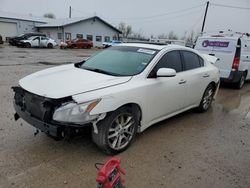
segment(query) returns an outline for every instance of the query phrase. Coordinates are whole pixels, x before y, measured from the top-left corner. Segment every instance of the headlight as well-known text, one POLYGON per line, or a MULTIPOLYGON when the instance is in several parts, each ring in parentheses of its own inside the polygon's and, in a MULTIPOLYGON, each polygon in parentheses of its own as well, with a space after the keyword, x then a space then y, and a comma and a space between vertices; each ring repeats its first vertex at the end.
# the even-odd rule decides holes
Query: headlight
POLYGON ((83 124, 81 123, 86 123, 97 118, 99 116, 97 115, 91 115, 89 114, 92 109, 101 101, 99 100, 96 100, 88 102, 79 104, 75 103, 68 103, 56 109, 53 115, 53 120, 60 122, 74 123, 83 124))

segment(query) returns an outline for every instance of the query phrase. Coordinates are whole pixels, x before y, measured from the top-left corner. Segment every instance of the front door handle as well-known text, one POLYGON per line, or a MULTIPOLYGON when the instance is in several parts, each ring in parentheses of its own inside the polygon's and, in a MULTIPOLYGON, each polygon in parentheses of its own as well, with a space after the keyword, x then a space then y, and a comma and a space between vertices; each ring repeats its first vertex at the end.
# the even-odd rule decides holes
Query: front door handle
POLYGON ((185 84, 187 81, 183 79, 182 78, 179 82, 179 84, 185 84))
POLYGON ((210 75, 206 73, 206 74, 203 75, 203 79, 204 78, 210 77, 210 75))

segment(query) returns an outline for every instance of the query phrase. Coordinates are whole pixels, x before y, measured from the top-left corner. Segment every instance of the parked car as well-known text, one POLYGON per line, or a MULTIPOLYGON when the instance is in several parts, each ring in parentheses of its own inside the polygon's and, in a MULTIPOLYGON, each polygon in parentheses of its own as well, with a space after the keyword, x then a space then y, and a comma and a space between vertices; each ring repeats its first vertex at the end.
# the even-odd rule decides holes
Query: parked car
POLYGON ((217 58, 208 55, 204 56, 193 49, 175 45, 161 46, 145 44, 122 44, 122 45, 106 49, 84 61, 79 63, 60 66, 44 70, 27 76, 19 81, 19 86, 13 88, 15 93, 14 102, 14 107, 16 111, 15 118, 16 120, 20 117, 38 129, 54 137, 60 138, 68 134, 73 133, 84 127, 92 125, 92 138, 96 145, 106 153, 113 154, 123 151, 130 145, 137 132, 142 132, 153 124, 190 109, 195 108, 202 112, 206 111, 210 106, 217 93, 219 84, 219 70, 213 64, 217 58))
POLYGON ((41 36, 34 36, 32 37, 31 37, 26 40, 22 40, 20 41, 19 46, 24 47, 30 48, 33 47, 48 48, 52 48, 58 45, 57 44, 53 39, 47 37, 41 36))
POLYGON ((219 34, 207 35, 199 37, 194 48, 202 53, 213 55, 219 58, 215 65, 219 68, 221 81, 231 83, 235 85, 238 89, 242 88, 246 80, 250 80, 250 39, 249 35, 245 34, 233 33, 228 33, 220 32, 219 34))
POLYGON ((0 44, 3 44, 3 38, 1 34, 0 37, 0 44))
POLYGON ((59 47, 60 49, 64 49, 68 48, 68 44, 65 42, 60 42, 59 47))
POLYGON ((41 36, 46 37, 46 34, 40 33, 26 33, 19 36, 15 37, 13 37, 9 38, 9 44, 13 45, 14 46, 18 46, 20 45, 20 41, 22 40, 26 40, 31 37, 34 36, 41 36))
POLYGON ((117 40, 113 40, 109 42, 104 42, 103 45, 104 48, 109 48, 107 47, 115 46, 121 44, 122 44, 122 42, 117 40))
POLYGON ((0 34, 0 44, 3 44, 4 43, 3 40, 2 36, 0 34))
POLYGON ((69 48, 87 48, 89 49, 93 47, 93 42, 91 40, 83 39, 73 39, 75 40, 66 41, 67 44, 69 48))

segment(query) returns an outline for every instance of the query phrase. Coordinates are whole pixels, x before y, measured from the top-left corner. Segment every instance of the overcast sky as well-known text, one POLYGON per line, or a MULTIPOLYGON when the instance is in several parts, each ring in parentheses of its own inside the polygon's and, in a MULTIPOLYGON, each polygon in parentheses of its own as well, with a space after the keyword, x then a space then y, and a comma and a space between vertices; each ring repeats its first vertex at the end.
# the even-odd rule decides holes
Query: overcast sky
MULTIPOLYGON (((156 36, 163 33, 167 33, 172 30, 176 32, 180 37, 184 35, 185 32, 196 31, 200 31, 204 13, 206 0, 153 0, 149 1, 141 0, 89 0, 85 1, 81 0, 6 0, 0 0, 0 10, 8 12, 41 16, 45 13, 51 12, 55 14, 57 18, 66 18, 69 14, 69 6, 72 6, 72 17, 89 17, 95 15, 99 16, 115 26, 116 26, 122 21, 128 24, 132 25, 133 30, 137 32, 141 31, 144 35, 148 36, 152 34, 156 36)), ((222 7, 213 5, 213 3, 240 7, 250 7, 250 0, 209 0, 212 4, 209 8, 205 31, 224 30, 231 29, 235 31, 246 32, 250 32, 250 25, 249 21, 250 15, 250 9, 238 9, 222 7)))

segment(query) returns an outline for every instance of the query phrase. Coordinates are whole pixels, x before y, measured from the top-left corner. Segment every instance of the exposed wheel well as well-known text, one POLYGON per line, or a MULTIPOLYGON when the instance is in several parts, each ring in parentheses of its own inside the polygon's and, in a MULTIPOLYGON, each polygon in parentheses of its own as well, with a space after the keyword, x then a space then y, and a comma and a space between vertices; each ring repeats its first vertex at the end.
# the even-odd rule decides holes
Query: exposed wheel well
POLYGON ((130 108, 132 110, 137 113, 138 121, 139 123, 141 121, 142 117, 142 113, 141 108, 138 104, 134 103, 130 103, 126 104, 118 108, 118 109, 126 106, 130 108))
POLYGON ((216 89, 216 83, 214 82, 209 83, 212 85, 214 90, 216 89))

